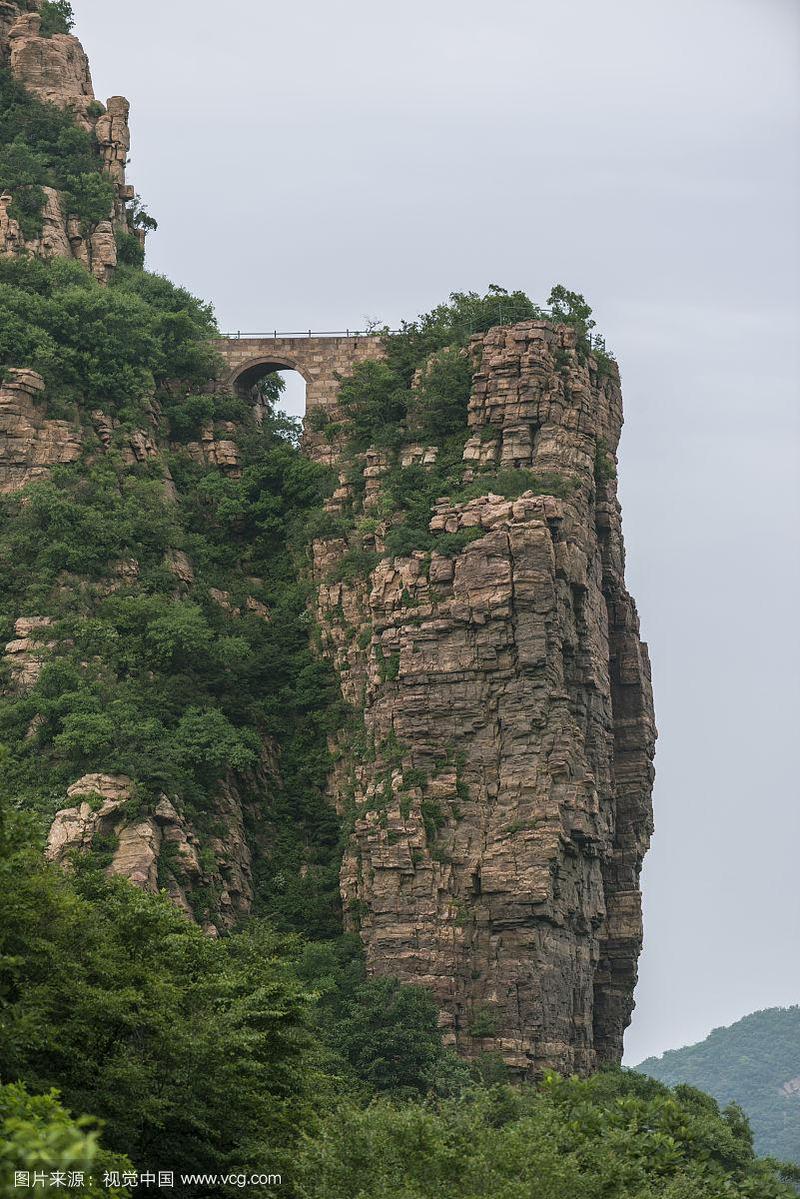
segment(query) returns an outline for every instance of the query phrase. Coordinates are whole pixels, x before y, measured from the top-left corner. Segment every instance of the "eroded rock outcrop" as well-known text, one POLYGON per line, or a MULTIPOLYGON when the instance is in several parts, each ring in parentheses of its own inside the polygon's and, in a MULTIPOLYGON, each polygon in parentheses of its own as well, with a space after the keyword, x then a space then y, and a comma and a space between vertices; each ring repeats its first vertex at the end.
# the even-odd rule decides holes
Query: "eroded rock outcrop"
POLYGON ((54 466, 75 462, 82 455, 81 431, 68 421, 47 418, 44 399, 45 383, 38 373, 30 370, 6 368, 4 381, 0 383, 0 493, 12 493, 19 490, 28 483, 46 477, 54 466))
MULTIPOLYGON (((350 926, 359 929, 371 971, 426 985, 436 994, 447 1039, 467 1056, 493 1049, 520 1073, 551 1067, 584 1072, 621 1058, 623 1031, 630 1017, 642 933, 638 877, 651 829, 652 762, 655 734, 647 650, 640 641, 635 607, 625 588, 620 513, 611 466, 623 419, 618 376, 579 352, 573 330, 532 321, 491 331, 473 342, 475 368, 465 460, 471 467, 520 467, 561 481, 561 497, 526 493, 513 502, 491 494, 460 504, 441 500, 431 522, 431 532, 475 531, 476 539, 453 558, 436 553, 381 560, 368 582, 326 582, 345 544, 317 543, 318 614, 346 696, 365 717, 361 750, 338 766, 331 788, 338 806, 355 824, 342 868, 342 895, 350 926)), ((365 475, 379 483, 376 461, 365 455, 365 475)))
POLYGON ((99 165, 114 185, 114 198, 107 217, 88 228, 68 209, 63 194, 45 187, 45 203, 42 213, 42 233, 27 238, 12 213, 13 190, 0 193, 0 254, 8 256, 29 253, 42 257, 72 257, 83 263, 100 281, 107 283, 117 264, 116 233, 133 233, 143 242, 144 232, 133 228, 127 206, 134 196, 133 188, 126 183, 125 172, 130 147, 129 104, 124 97, 112 96, 104 107, 95 99, 88 59, 78 39, 65 33, 42 37, 40 12, 27 10, 32 6, 6 2, 0 4, 0 65, 8 67, 15 79, 40 100, 71 112, 77 123, 97 141, 99 165))
MULTIPOLYGON (((314 543, 316 611, 323 650, 337 669, 343 695, 363 724, 338 740, 329 794, 349 832, 340 876, 346 926, 360 933, 370 971, 429 987, 437 999, 445 1039, 467 1057, 494 1050, 520 1075, 548 1068, 582 1072, 620 1060, 642 940, 639 873, 651 830, 652 763, 655 735, 648 657, 624 580, 624 554, 613 464, 623 418, 617 368, 591 358, 570 327, 530 321, 479 335, 470 346, 474 370, 462 480, 487 487, 476 499, 438 501, 429 524, 433 537, 473 536, 458 552, 418 551, 398 558, 386 555, 385 479, 396 465, 387 451, 369 448, 361 456, 360 502, 366 548, 379 559, 369 578, 335 577, 348 541, 331 539, 314 543), (510 500, 492 492, 491 475, 526 470, 537 483, 510 500)), ((151 893, 163 887, 178 906, 215 936, 252 909, 254 853, 269 859, 270 828, 265 816, 281 767, 265 734, 263 762, 250 776, 225 775, 196 828, 177 796, 142 797, 126 776, 96 772, 74 781, 49 833, 47 857, 68 867, 75 853, 104 853, 108 871, 151 893)), ((39 14, 0 0, 0 60, 31 93, 72 112, 93 136, 116 195, 108 219, 84 230, 54 189, 46 189, 41 234, 26 241, 13 215, 13 194, 0 195, 0 253, 75 258, 105 281, 116 265, 116 233, 130 231, 125 167, 130 143, 127 102, 119 96, 98 107, 83 49, 72 36, 41 37, 39 14)), ((54 467, 117 448, 129 469, 162 464, 165 499, 178 500, 163 451, 185 453, 195 464, 237 479, 243 470, 233 423, 212 421, 187 445, 166 447, 156 404, 149 427, 127 431, 99 407, 84 428, 47 417, 40 375, 9 369, 0 390, 0 492, 13 494, 54 467)), ((348 430, 337 408, 338 380, 360 362, 384 358, 385 345, 378 337, 260 343, 242 339, 227 347, 229 375, 218 384, 247 392, 266 362, 295 366, 307 376, 310 411, 304 452, 342 472, 327 506, 333 516, 352 510, 355 493, 351 464, 340 461, 348 430)), ((34 687, 46 655, 57 650, 46 617, 20 616, 5 652, 9 688, 19 695, 34 687)), ((271 619, 257 596, 212 587, 209 599, 229 617, 271 619)), ((442 448, 425 439, 400 450, 399 469, 433 468, 442 448)), ((173 548, 163 558, 180 596, 197 583, 188 553, 173 548)), ((126 589, 138 580, 139 563, 125 558, 96 587, 99 594, 126 589)))
POLYGON ((23 11, 9 27, 6 34, 8 45, 7 54, 11 70, 15 77, 42 100, 62 108, 70 108, 88 128, 91 123, 86 111, 95 99, 88 60, 77 38, 67 34, 55 34, 49 37, 41 36, 42 19, 38 11, 23 11))
POLYGON ((46 858, 69 868, 74 855, 91 851, 108 855, 107 874, 125 878, 134 885, 153 894, 162 888, 190 919, 195 921, 196 896, 201 893, 206 906, 209 892, 214 892, 213 919, 204 918, 204 930, 215 936, 249 913, 252 902, 252 855, 245 832, 245 804, 234 778, 221 781, 209 819, 220 832, 205 843, 166 794, 150 805, 142 802, 130 777, 93 772, 79 779, 66 790, 71 805, 57 812, 47 837, 46 858))
POLYGON ((208 467, 216 467, 229 477, 237 478, 242 474, 238 447, 234 438, 236 427, 232 421, 218 421, 206 425, 200 432, 199 439, 174 448, 183 450, 198 464, 208 467))
POLYGON ((31 689, 39 679, 47 653, 55 647, 56 643, 49 639, 48 635, 53 622, 52 618, 45 616, 19 617, 14 624, 14 637, 5 647, 3 661, 8 670, 9 682, 9 689, 13 694, 22 695, 31 689))

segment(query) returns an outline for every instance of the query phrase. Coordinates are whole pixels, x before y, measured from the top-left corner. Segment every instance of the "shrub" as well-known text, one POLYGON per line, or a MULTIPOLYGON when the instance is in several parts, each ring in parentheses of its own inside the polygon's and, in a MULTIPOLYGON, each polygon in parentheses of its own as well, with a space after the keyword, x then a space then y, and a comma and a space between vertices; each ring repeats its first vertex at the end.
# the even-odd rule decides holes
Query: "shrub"
POLYGON ((379 555, 373 551, 367 550, 359 546, 353 546, 342 555, 330 573, 328 581, 333 582, 354 581, 358 579, 367 579, 379 561, 379 555))
POLYGON ((212 312, 184 291, 162 279, 128 267, 119 268, 110 287, 103 287, 78 263, 59 259, 47 264, 35 259, 0 259, 0 365, 32 367, 44 375, 50 398, 79 400, 88 407, 99 405, 118 412, 130 405, 141 409, 142 401, 169 378, 205 384, 216 368, 216 358, 205 340, 215 332, 212 312))
POLYGON ((143 268, 145 259, 145 251, 138 238, 130 233, 118 231, 115 236, 116 239, 118 262, 139 269, 143 268))
POLYGON ((440 830, 446 823, 445 815, 438 800, 427 798, 422 800, 421 811, 427 839, 429 845, 434 842, 440 830))
POLYGON ((84 228, 84 232, 88 232, 92 226, 110 217, 114 198, 114 186, 109 179, 95 171, 66 176, 64 191, 68 216, 74 214, 80 217, 84 228))
POLYGON ((513 500, 519 498, 524 492, 531 491, 536 495, 552 495, 565 498, 574 490, 574 482, 567 477, 549 472, 539 473, 521 468, 507 468, 502 470, 477 474, 471 483, 461 488, 451 496, 456 502, 462 502, 492 493, 513 500))
POLYGON ((497 285, 491 285, 483 298, 476 292, 456 292, 451 294, 448 301, 412 322, 403 322, 400 335, 386 338, 387 361, 407 386, 411 383, 414 373, 432 353, 447 347, 466 345, 472 335, 495 326, 546 316, 545 312, 521 291, 508 292, 497 285))
POLYGON ((114 194, 113 183, 102 174, 102 164, 94 137, 76 124, 72 115, 38 99, 13 77, 7 68, 0 68, 0 187, 8 189, 15 198, 10 213, 19 220, 26 238, 36 237, 42 230, 43 187, 48 186, 64 193, 66 209, 88 225, 109 217, 114 194))
POLYGON ((436 1005, 430 993, 420 987, 401 986, 395 979, 383 978, 368 981, 356 989, 346 1011, 341 1013, 330 1036, 332 1046, 339 1052, 358 1077, 369 1083, 376 1090, 405 1094, 424 1093, 428 1087, 430 1073, 443 1054, 436 1005))
POLYGON ((476 1038, 492 1037, 497 1033, 499 1025, 498 1016, 492 1005, 484 1004, 476 1007, 473 1012, 469 1027, 469 1033, 471 1037, 476 1038))
POLYGON ((96 1181, 109 1170, 119 1174, 134 1170, 128 1158, 110 1154, 101 1147, 99 1130, 95 1121, 87 1117, 75 1119, 64 1109, 55 1090, 33 1096, 20 1084, 0 1084, 0 1199, 18 1199, 28 1189, 11 1183, 17 1171, 32 1177, 36 1173, 48 1175, 57 1170, 67 1175, 85 1174, 83 1184, 73 1188, 66 1177, 59 1189, 64 1196, 82 1195, 87 1199, 98 1199, 103 1196, 122 1197, 130 1194, 126 1188, 107 1188, 96 1181))
POLYGON ((41 27, 41 36, 49 37, 55 34, 68 34, 74 26, 75 20, 72 5, 68 0, 43 0, 40 10, 42 20, 41 27))
POLYGON ((389 655, 385 656, 380 645, 375 646, 375 653, 378 663, 380 681, 389 682, 395 682, 399 676, 400 666, 400 657, 399 653, 389 655))
POLYGON ((45 201, 43 186, 49 182, 50 176, 45 163, 31 148, 19 141, 0 149, 0 185, 12 193, 13 200, 8 213, 19 223, 24 239, 34 239, 42 230, 41 212, 45 201))
POLYGON ((617 473, 614 459, 604 439, 600 437, 596 443, 594 474, 596 484, 600 487, 617 478, 617 473))
POLYGON ((472 364, 467 354, 459 348, 448 348, 437 353, 428 360, 416 389, 409 404, 409 434, 437 443, 465 429, 472 381, 472 364))
POLYGON ((338 398, 339 404, 349 423, 349 442, 352 449, 363 450, 371 446, 398 446, 400 439, 400 427, 406 416, 407 394, 396 374, 388 364, 377 361, 368 361, 357 365, 351 376, 342 381, 338 398))
POLYGON ((610 1072, 586 1081, 548 1077, 540 1087, 491 1085, 461 1094, 457 1098, 403 1104, 381 1098, 365 1108, 346 1103, 329 1113, 320 1131, 306 1140, 294 1166, 293 1179, 300 1199, 347 1199, 356 1193, 361 1199, 476 1199, 489 1195, 523 1199, 532 1195, 558 1199, 653 1199, 655 1195, 678 1199, 790 1199, 795 1191, 783 1183, 780 1168, 754 1158, 739 1116, 731 1111, 722 1112, 697 1091, 652 1089, 638 1076, 610 1072))

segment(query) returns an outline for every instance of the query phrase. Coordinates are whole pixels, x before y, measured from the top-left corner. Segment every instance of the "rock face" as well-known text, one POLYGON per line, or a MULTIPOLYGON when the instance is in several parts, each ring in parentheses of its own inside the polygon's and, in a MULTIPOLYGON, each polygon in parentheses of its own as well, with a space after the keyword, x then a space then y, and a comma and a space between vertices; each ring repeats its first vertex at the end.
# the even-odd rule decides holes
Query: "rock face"
MULTIPOLYGON (((362 511, 374 531, 363 535, 379 560, 368 580, 331 581, 345 541, 316 541, 313 566, 323 650, 337 670, 343 695, 364 723, 359 736, 343 735, 328 789, 349 833, 340 876, 346 924, 361 935, 370 972, 424 985, 435 995, 446 1040, 467 1057, 493 1050, 521 1076, 547 1068, 584 1072, 621 1059, 623 1032, 630 1018, 642 934, 639 873, 650 835, 655 732, 648 658, 624 579, 624 553, 613 463, 623 419, 618 373, 580 348, 571 327, 529 321, 480 334, 471 344, 474 371, 464 463, 466 480, 487 479, 486 494, 464 502, 439 501, 432 515, 430 533, 475 535, 458 554, 385 555, 384 478, 392 465, 384 451, 363 453, 362 511), (512 500, 492 493, 489 475, 523 469, 541 482, 512 500)), ((263 761, 252 777, 227 776, 218 786, 202 841, 174 795, 144 800, 125 776, 89 773, 72 784, 49 832, 47 856, 68 867, 73 855, 90 850, 107 855, 106 869, 151 893, 163 887, 189 918, 211 909, 210 936, 229 928, 251 909, 253 855, 269 847, 264 815, 279 766, 266 736, 263 761)), ((0 195, 0 253, 73 257, 105 281, 116 264, 115 232, 129 230, 125 168, 130 141, 127 102, 118 96, 99 112, 81 45, 69 36, 41 37, 38 12, 0 0, 0 59, 32 93, 75 114, 97 139, 99 156, 117 194, 107 221, 83 231, 57 191, 47 190, 42 234, 27 243, 9 211, 13 196, 0 195)), ((129 467, 161 458, 165 448, 155 408, 151 427, 122 435, 114 420, 98 408, 90 429, 46 417, 42 378, 31 370, 7 370, 0 391, 0 493, 12 493, 85 452, 103 454, 116 440, 129 467)), ((217 344, 229 368, 220 385, 248 393, 267 369, 297 368, 308 381, 307 454, 342 471, 328 507, 332 514, 353 500, 353 478, 340 461, 338 382, 359 363, 384 357, 384 342, 375 338, 237 339, 217 344)), ((36 683, 44 656, 58 648, 48 617, 20 616, 5 652, 8 689, 21 695, 36 683)), ((232 424, 217 420, 183 450, 196 463, 236 479, 242 469, 232 424)), ((271 616, 262 601, 214 588, 210 599, 230 615, 271 616)), ((195 584, 194 566, 184 550, 165 555, 179 595, 195 584)), ((421 442, 401 450, 400 469, 434 466, 441 447, 421 442)), ((138 562, 126 558, 108 578, 107 593, 138 577, 138 562)), ((164 460, 165 498, 177 496, 164 460)))
POLYGON ((186 443, 182 448, 193 460, 201 465, 215 467, 230 477, 235 478, 241 475, 238 446, 232 436, 235 431, 235 427, 232 422, 218 421, 205 426, 201 431, 199 440, 186 443))
POLYGON ((41 100, 72 112, 77 122, 95 137, 104 171, 115 184, 115 198, 107 219, 86 230, 76 216, 65 210, 64 199, 58 192, 46 187, 42 235, 27 241, 9 209, 14 197, 8 190, 0 194, 0 254, 10 256, 28 252, 44 258, 55 256, 78 259, 102 282, 107 282, 117 264, 116 232, 133 232, 143 241, 144 233, 132 229, 126 206, 135 194, 124 178, 130 145, 129 106, 124 97, 111 97, 105 107, 95 99, 88 60, 78 39, 70 35, 40 36, 41 18, 38 11, 28 11, 29 6, 0 0, 0 66, 8 66, 15 78, 41 100))
POLYGON ((8 368, 4 382, 0 384, 0 493, 13 493, 32 481, 45 477, 53 466, 77 461, 81 454, 81 439, 79 430, 66 421, 47 419, 43 399, 45 387, 42 377, 34 371, 8 368))
POLYGON ((88 127, 90 122, 85 110, 95 100, 88 60, 78 40, 70 35, 56 34, 50 37, 40 37, 42 19, 38 12, 23 11, 7 31, 10 67, 16 78, 41 99, 62 108, 71 108, 88 127))
POLYGON ((648 656, 639 638, 635 605, 625 589, 620 514, 611 467, 623 418, 618 375, 599 375, 596 361, 579 361, 573 330, 533 321, 492 331, 474 341, 475 367, 465 459, 558 475, 568 482, 568 498, 527 494, 512 502, 490 494, 464 504, 439 503, 430 530, 477 529, 479 536, 453 559, 435 553, 381 560, 367 584, 325 582, 341 545, 316 543, 319 617, 347 699, 364 712, 364 752, 339 765, 331 790, 341 812, 353 811, 354 828, 344 860, 340 885, 350 926, 359 929, 371 971, 429 987, 437 997, 446 1038, 465 1056, 496 1050, 520 1074, 549 1067, 584 1072, 621 1059, 623 1031, 630 1019, 642 933, 638 878, 651 830, 652 761, 655 736, 648 656))
POLYGON ((249 912, 252 901, 252 859, 244 829, 244 803, 233 778, 222 782, 211 818, 224 833, 210 842, 210 854, 201 852, 199 837, 166 795, 144 814, 137 799, 135 785, 126 776, 95 773, 83 776, 67 789, 67 798, 73 805, 57 812, 47 838, 47 859, 68 867, 74 855, 92 850, 109 854, 108 875, 127 878, 132 884, 154 894, 162 887, 191 920, 195 920, 193 899, 196 891, 216 891, 215 918, 203 926, 213 936, 229 928, 249 912))
POLYGON ((17 618, 14 628, 14 639, 5 646, 4 661, 9 671, 10 692, 17 695, 24 694, 38 682, 44 662, 44 655, 55 646, 54 642, 47 640, 48 631, 52 623, 52 618, 44 616, 17 618))

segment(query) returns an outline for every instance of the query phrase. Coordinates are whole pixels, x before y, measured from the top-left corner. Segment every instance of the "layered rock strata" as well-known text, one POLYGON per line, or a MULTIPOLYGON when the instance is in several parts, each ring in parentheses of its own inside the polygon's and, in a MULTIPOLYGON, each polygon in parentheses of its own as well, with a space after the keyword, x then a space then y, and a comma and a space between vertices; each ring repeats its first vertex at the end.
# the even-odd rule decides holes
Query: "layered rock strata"
MULTIPOLYGON (((474 483, 487 476, 486 494, 460 503, 442 497, 431 516, 431 534, 474 533, 474 539, 458 554, 419 552, 392 558, 385 553, 384 478, 393 467, 386 453, 372 448, 363 455, 362 508, 373 531, 363 536, 380 560, 368 580, 331 581, 348 544, 333 539, 314 543, 314 571, 321 642, 363 727, 340 740, 329 792, 349 832, 340 878, 346 924, 361 935, 370 971, 428 987, 436 997, 446 1040, 468 1058, 494 1050, 521 1076, 549 1068, 583 1072, 620 1060, 642 938, 639 872, 652 827, 650 801, 655 734, 648 658, 624 579, 624 552, 613 467, 623 417, 618 373, 580 348, 572 328, 530 321, 482 334, 471 344, 474 370, 463 478, 474 483), (537 483, 514 500, 492 493, 489 478, 496 471, 526 470, 537 483)), ((49 833, 47 856, 68 866, 74 854, 90 849, 108 855, 108 870, 151 892, 163 886, 190 918, 212 903, 211 935, 230 927, 251 909, 253 859, 270 840, 262 816, 278 773, 273 749, 265 740, 264 761, 251 778, 225 777, 213 801, 213 836, 201 838, 174 795, 142 802, 129 778, 93 773, 74 781, 49 833)), ((13 195, 0 194, 0 253, 74 257, 105 281, 117 263, 115 233, 128 231, 128 105, 119 97, 97 106, 85 56, 77 40, 64 34, 42 39, 38 12, 0 0, 0 63, 39 98, 68 109, 93 136, 116 197, 108 219, 85 231, 53 189, 47 189, 41 236, 26 242, 10 211, 13 195)), ((384 351, 380 338, 230 343, 226 384, 247 391, 267 369, 298 368, 309 380, 309 404, 325 421, 306 429, 305 452, 342 472, 328 507, 333 513, 354 503, 352 476, 340 460, 344 433, 336 433, 338 376, 384 351)), ((87 428, 47 418, 41 378, 30 370, 9 370, 0 389, 0 492, 10 494, 89 451, 102 455, 120 434, 114 420, 98 409, 87 428)), ((58 642, 48 617, 20 614, 6 649, 6 688, 16 695, 29 691, 58 642)), ((231 425, 216 421, 185 449, 196 462, 235 478, 242 471, 231 425)), ((150 427, 126 435, 122 458, 131 466, 162 455, 157 411, 150 427)), ((401 450, 399 468, 434 467, 440 447, 419 442, 401 450)), ((194 583, 193 564, 181 550, 166 555, 178 595, 194 583)), ((231 614, 271 615, 255 596, 237 608, 228 592, 216 589, 210 598, 231 614)), ((125 560, 106 584, 109 592, 137 578, 138 562, 125 560)), ((165 497, 175 498, 165 465, 165 497)))
POLYGON ((249 913, 253 898, 251 848, 245 832, 245 812, 257 819, 244 802, 238 781, 231 776, 221 783, 209 818, 223 833, 204 843, 185 816, 179 813, 179 805, 164 794, 144 812, 131 779, 124 776, 95 773, 80 777, 66 792, 70 806, 57 811, 47 839, 46 857, 70 869, 75 855, 93 851, 109 855, 108 875, 122 877, 151 894, 163 889, 190 920, 195 921, 196 895, 201 894, 205 905, 209 890, 214 893, 214 916, 203 923, 204 930, 213 937, 230 928, 249 913))
MULTIPOLYGON (((126 183, 125 172, 130 148, 129 103, 124 97, 112 96, 104 107, 95 98, 88 60, 78 39, 65 33, 41 37, 41 16, 29 6, 0 0, 0 66, 8 67, 15 78, 41 100, 72 112, 78 124, 95 137, 102 169, 115 185, 115 196, 108 218, 87 229, 66 207, 64 195, 46 187, 41 235, 27 240, 10 210, 14 194, 7 190, 0 193, 0 255, 10 256, 27 253, 46 258, 55 257, 73 258, 83 263, 100 281, 107 282, 117 264, 116 233, 134 233, 143 242, 144 232, 132 228, 127 206, 134 197, 134 189, 126 183)), ((41 8, 41 0, 35 0, 35 9, 41 8)))
MULTIPOLYGON (((344 544, 317 542, 318 616, 346 698, 364 715, 364 733, 359 752, 338 766, 331 788, 340 811, 354 823, 342 870, 341 888, 349 925, 360 931, 370 970, 429 987, 437 998, 446 1039, 466 1056, 495 1050, 520 1074, 548 1068, 585 1072, 621 1058, 623 1031, 630 1018, 642 932, 638 879, 651 830, 652 763, 655 732, 647 650, 640 640, 635 606, 625 587, 620 514, 612 465, 623 419, 617 369, 601 375, 597 362, 579 353, 572 329, 528 322, 491 331, 473 342, 475 368, 465 460, 470 466, 522 468, 561 479, 567 499, 527 492, 514 502, 492 494, 464 503, 439 502, 430 531, 476 530, 479 536, 453 559, 437 553, 381 560, 367 583, 327 582, 344 544)), ((363 472, 376 479, 376 461, 367 454, 363 472)))
POLYGON ((46 477, 52 467, 76 461, 80 457, 82 448, 80 431, 65 420, 47 419, 44 398, 45 382, 38 373, 30 370, 8 368, 5 372, 5 380, 0 383, 0 493, 14 493, 30 482, 46 477))

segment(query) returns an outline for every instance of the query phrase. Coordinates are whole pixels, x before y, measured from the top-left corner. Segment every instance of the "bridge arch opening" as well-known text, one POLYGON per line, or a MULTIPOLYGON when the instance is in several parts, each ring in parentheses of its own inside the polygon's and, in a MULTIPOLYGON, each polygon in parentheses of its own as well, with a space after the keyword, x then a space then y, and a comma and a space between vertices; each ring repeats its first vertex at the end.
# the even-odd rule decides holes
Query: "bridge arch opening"
POLYGON ((307 382, 302 373, 294 363, 278 359, 258 361, 247 365, 238 373, 232 383, 238 395, 251 400, 254 404, 268 402, 294 419, 304 420, 306 414, 307 394, 307 382))

